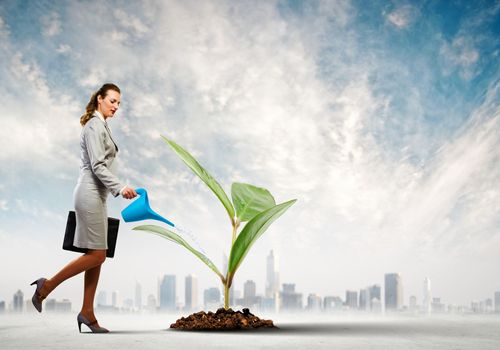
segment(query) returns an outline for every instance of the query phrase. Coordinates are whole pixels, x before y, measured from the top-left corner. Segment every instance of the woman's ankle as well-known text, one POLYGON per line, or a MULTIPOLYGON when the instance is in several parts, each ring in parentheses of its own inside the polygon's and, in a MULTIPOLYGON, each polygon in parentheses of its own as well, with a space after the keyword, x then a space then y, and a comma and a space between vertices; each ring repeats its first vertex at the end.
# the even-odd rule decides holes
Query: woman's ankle
POLYGON ((41 296, 45 299, 52 291, 54 289, 52 286, 52 281, 48 279, 46 279, 41 288, 39 292, 41 296))
POLYGON ((92 309, 86 308, 82 308, 80 312, 81 315, 85 317, 89 320, 95 320, 96 318, 94 312, 95 311, 91 308, 92 309))

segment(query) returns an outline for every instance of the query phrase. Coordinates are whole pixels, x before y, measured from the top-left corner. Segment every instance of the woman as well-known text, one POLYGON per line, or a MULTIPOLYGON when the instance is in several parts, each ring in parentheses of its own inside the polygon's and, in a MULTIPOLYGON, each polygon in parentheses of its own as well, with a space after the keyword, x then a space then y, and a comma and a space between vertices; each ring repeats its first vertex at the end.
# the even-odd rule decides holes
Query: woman
POLYGON ((71 262, 50 279, 40 278, 30 285, 37 285, 32 301, 37 311, 42 312, 42 301, 61 283, 67 279, 85 271, 84 296, 82 308, 77 317, 78 326, 80 331, 82 322, 86 325, 95 333, 105 333, 109 331, 99 325, 94 314, 93 304, 101 267, 106 258, 107 240, 107 213, 106 198, 110 192, 116 197, 120 195, 127 199, 132 199, 138 195, 133 188, 123 185, 115 175, 116 165, 115 158, 118 150, 107 124, 106 120, 113 117, 120 105, 120 90, 115 84, 107 83, 92 95, 87 105, 85 114, 79 119, 83 128, 80 141, 81 153, 80 175, 73 194, 76 217, 76 229, 74 243, 76 247, 87 248, 88 252, 71 262))

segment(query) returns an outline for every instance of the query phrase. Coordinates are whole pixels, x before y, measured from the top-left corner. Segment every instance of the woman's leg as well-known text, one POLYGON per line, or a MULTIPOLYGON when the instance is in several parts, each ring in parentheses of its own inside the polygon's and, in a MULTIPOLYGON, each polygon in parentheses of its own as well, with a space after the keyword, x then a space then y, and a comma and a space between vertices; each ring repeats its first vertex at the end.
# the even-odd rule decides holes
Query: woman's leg
POLYGON ((83 303, 81 311, 81 314, 91 321, 96 319, 94 312, 94 299, 96 291, 100 273, 101 265, 92 268, 85 271, 84 286, 84 294, 83 303))
MULTIPOLYGON (((61 283, 67 279, 72 277, 82 272, 96 267, 101 265, 105 261, 106 255, 106 250, 89 250, 88 252, 66 265, 66 266, 55 275, 51 278, 46 280, 41 289, 40 294, 45 298, 50 293, 61 283)), ((97 278, 97 280, 99 276, 99 272, 97 278)))

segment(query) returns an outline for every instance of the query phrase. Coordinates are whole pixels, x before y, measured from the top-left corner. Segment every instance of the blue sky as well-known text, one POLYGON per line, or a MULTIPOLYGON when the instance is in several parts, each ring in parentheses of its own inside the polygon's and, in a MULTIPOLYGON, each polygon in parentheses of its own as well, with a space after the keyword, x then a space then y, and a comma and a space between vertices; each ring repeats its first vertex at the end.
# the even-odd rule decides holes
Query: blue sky
MULTIPOLYGON (((2 265, 15 264, 15 270, 1 270, 0 300, 9 300, 16 291, 38 275, 50 275, 75 255, 59 250, 67 211, 72 208, 72 192, 78 176, 79 118, 92 91, 110 80, 122 88, 122 107, 110 124, 120 148, 121 178, 133 186, 148 188, 155 210, 192 231, 214 262, 221 266, 223 252, 229 250, 230 228, 221 205, 159 139, 160 133, 169 136, 192 152, 229 192, 232 181, 247 182, 270 189, 279 203, 297 197, 298 203, 269 229, 248 256, 237 276, 236 288, 241 290, 244 280, 255 279, 259 294, 264 292, 265 257, 271 248, 279 253, 282 282, 295 282, 300 292, 343 296, 345 289, 359 289, 382 281, 385 272, 400 272, 403 276, 406 304, 410 294, 420 298, 424 276, 431 278, 435 294, 448 303, 467 303, 472 299, 488 298, 499 288, 500 256, 500 141, 498 39, 500 2, 496 1, 306 1, 216 2, 176 1, 103 2, 85 1, 3 1, 0 5, 0 148, 0 253, 2 265)), ((144 284, 145 294, 156 293, 156 277, 166 273, 198 275, 202 289, 219 284, 213 274, 180 248, 153 236, 131 231, 133 225, 123 224, 117 257, 105 265, 100 287, 132 297, 134 281, 144 284)), ((81 298, 77 278, 56 292, 55 297, 81 298)), ((116 216, 129 202, 109 197, 110 215, 116 216)))

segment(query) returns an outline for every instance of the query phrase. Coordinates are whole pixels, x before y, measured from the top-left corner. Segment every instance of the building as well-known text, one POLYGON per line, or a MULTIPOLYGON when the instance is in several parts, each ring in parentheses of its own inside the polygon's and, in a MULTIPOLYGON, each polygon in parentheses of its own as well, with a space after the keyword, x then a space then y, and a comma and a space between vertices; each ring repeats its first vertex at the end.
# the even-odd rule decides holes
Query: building
POLYGON ((441 302, 441 298, 434 297, 432 300, 431 307, 431 309, 434 311, 432 312, 443 313, 445 310, 445 304, 441 302))
POLYGON ((128 298, 124 300, 123 299, 123 303, 122 308, 127 311, 132 311, 134 308, 134 300, 130 298, 128 298))
POLYGON ((205 310, 215 310, 221 307, 221 294, 219 289, 215 287, 211 287, 213 288, 205 289, 204 292, 204 306, 205 310))
POLYGON ((431 314, 432 308, 432 298, 431 287, 431 283, 430 279, 426 277, 423 282, 423 290, 422 309, 423 313, 428 315, 431 314))
POLYGON ((364 288, 366 289, 361 289, 359 293, 359 309, 363 311, 367 311, 371 309, 370 308, 369 288, 364 288))
POLYGON ((111 305, 114 308, 120 308, 121 306, 121 301, 119 291, 116 290, 112 292, 111 305))
POLYGON ((99 291, 98 295, 97 296, 97 305, 98 307, 102 306, 106 306, 107 304, 107 295, 106 291, 99 291))
POLYGON ((161 281, 160 286, 159 296, 160 310, 176 310, 176 275, 165 275, 161 281))
POLYGON ((354 310, 358 309, 358 295, 357 291, 353 291, 347 290, 346 293, 346 299, 345 304, 350 310, 354 310))
POLYGON ((24 297, 23 292, 20 290, 19 290, 14 294, 13 299, 13 311, 16 312, 21 312, 23 311, 24 297))
POLYGON ((199 306, 198 305, 198 286, 197 277, 194 275, 189 275, 185 277, 185 309, 189 311, 194 309, 199 306))
POLYGON ((337 296, 325 296, 323 300, 323 309, 326 313, 327 312, 335 310, 342 310, 343 304, 343 302, 341 298, 337 296))
POLYGON ((379 299, 375 298, 373 298, 371 302, 371 312, 374 313, 381 313, 382 311, 382 303, 379 299))
POLYGON ((282 290, 280 293, 280 310, 287 311, 297 311, 302 310, 303 306, 302 301, 302 294, 295 292, 295 284, 288 284, 286 283, 282 285, 282 290))
POLYGON ((414 311, 413 312, 417 311, 418 307, 417 306, 417 300, 416 296, 412 295, 409 299, 409 307, 410 311, 414 311))
POLYGON ((403 294, 402 281, 401 277, 399 273, 390 273, 385 275, 385 311, 394 311, 401 310, 403 306, 403 294))
POLYGON ((494 308, 493 310, 493 300, 491 298, 487 298, 484 302, 485 302, 485 312, 489 313, 493 312, 494 308))
POLYGON ((381 289, 380 285, 376 284, 369 287, 368 288, 369 305, 369 309, 373 312, 380 312, 381 310, 381 289))
POLYGON ((307 301, 307 307, 306 305, 307 310, 312 311, 320 312, 322 308, 322 301, 321 297, 315 294, 309 294, 307 301))
POLYGON ((266 298, 276 298, 279 294, 279 277, 277 257, 274 254, 273 250, 271 250, 267 258, 266 271, 266 285, 265 294, 266 298))
POLYGON ((67 299, 63 299, 62 301, 58 301, 55 299, 48 299, 45 303, 44 309, 48 312, 71 312, 71 302, 67 299))
POLYGON ((279 295, 278 293, 278 298, 266 298, 268 297, 261 298, 260 307, 261 310, 264 311, 271 312, 275 312, 275 313, 279 311, 278 306, 279 306, 277 302, 279 302, 279 295))
POLYGON ((496 313, 500 313, 500 291, 496 291, 494 295, 495 305, 495 311, 496 313))
POLYGON ((147 300, 147 309, 152 312, 157 310, 157 301, 154 295, 153 294, 149 294, 147 300))
POLYGON ((140 283, 138 282, 136 282, 135 288, 134 303, 135 307, 137 310, 141 310, 142 308, 143 303, 142 300, 142 287, 140 283))
POLYGON ((247 307, 253 307, 256 303, 256 286, 255 282, 251 280, 247 280, 244 284, 243 297, 243 305, 247 307))

